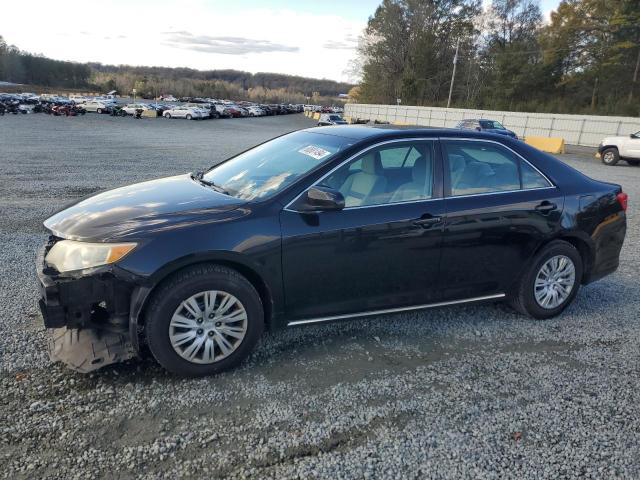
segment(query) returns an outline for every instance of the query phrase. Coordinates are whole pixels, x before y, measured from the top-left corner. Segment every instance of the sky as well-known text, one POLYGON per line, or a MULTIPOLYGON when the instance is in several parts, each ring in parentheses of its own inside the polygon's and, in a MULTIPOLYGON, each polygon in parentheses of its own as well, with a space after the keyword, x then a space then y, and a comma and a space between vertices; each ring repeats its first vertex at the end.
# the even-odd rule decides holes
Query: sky
MULTIPOLYGON (((103 0, 12 0, 3 5, 3 19, 24 18, 25 12, 31 12, 28 23, 17 21, 3 22, 0 31, 5 40, 23 50, 62 60, 111 64, 147 65, 175 67, 188 67, 202 70, 217 69, 234 69, 254 72, 272 72, 343 81, 353 81, 348 72, 349 61, 355 57, 358 37, 381 0, 103 0)), ((541 8, 547 18, 550 11, 557 6, 560 0, 540 0, 541 8)))

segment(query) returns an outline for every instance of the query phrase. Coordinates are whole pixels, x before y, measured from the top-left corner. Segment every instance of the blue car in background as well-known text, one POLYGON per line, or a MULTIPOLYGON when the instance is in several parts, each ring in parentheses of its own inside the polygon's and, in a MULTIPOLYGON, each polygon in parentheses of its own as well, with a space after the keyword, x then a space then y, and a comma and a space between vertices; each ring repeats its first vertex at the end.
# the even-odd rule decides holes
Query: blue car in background
POLYGON ((455 128, 473 130, 492 133, 501 134, 517 139, 517 135, 513 131, 506 129, 499 121, 484 119, 467 119, 459 122, 455 128))

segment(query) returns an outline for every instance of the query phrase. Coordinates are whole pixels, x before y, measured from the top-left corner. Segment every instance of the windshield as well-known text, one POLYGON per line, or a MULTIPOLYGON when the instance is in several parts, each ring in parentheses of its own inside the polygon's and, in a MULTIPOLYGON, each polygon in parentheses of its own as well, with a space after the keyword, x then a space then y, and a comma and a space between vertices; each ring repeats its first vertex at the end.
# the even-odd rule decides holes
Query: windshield
POLYGON ((480 124, 482 128, 487 129, 505 129, 505 128, 500 122, 491 120, 480 120, 480 124))
POLYGON ((343 119, 338 115, 331 115, 329 116, 330 120, 335 121, 339 121, 343 119))
POLYGON ((337 136, 320 134, 301 131, 288 134, 258 146, 231 159, 208 171, 203 177, 205 181, 212 182, 232 196, 246 200, 263 199, 275 194, 309 171, 331 159, 338 152, 353 144, 354 140, 337 136))

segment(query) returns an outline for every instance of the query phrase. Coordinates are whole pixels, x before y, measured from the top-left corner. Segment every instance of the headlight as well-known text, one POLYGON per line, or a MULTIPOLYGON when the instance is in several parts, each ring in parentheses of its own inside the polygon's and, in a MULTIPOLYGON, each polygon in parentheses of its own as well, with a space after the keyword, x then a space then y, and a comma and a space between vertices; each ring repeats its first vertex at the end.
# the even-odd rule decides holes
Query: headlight
POLYGON ((89 268, 113 263, 121 259, 136 247, 136 243, 92 243, 68 240, 62 240, 55 244, 48 253, 46 257, 46 263, 54 267, 60 272, 64 272, 89 268))

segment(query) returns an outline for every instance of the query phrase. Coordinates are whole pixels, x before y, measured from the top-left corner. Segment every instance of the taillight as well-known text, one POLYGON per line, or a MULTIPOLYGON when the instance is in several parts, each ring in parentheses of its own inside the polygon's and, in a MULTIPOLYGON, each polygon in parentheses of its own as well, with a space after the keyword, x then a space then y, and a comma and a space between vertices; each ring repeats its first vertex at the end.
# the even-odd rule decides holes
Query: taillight
POLYGON ((624 192, 619 192, 616 197, 621 206, 624 212, 625 210, 626 212, 628 205, 628 195, 624 192))

